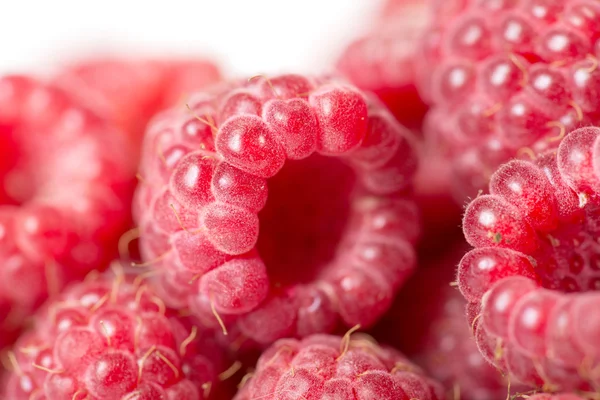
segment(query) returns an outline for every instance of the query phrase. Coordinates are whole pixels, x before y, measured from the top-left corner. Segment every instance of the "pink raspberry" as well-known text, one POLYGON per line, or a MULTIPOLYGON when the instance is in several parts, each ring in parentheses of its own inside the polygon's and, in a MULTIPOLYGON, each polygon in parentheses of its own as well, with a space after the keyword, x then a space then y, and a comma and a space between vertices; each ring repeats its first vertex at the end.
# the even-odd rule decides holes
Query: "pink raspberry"
POLYGON ((360 88, 373 92, 385 103, 400 122, 411 128, 420 127, 427 108, 419 96, 416 86, 415 60, 420 37, 427 27, 429 20, 429 11, 426 0, 392 0, 387 3, 378 21, 368 34, 354 41, 345 49, 338 62, 337 68, 360 88))
POLYGON ((437 2, 436 17, 424 39, 418 69, 422 78, 420 84, 421 94, 433 106, 426 117, 425 128, 427 138, 445 150, 452 165, 456 191, 462 196, 473 195, 486 186, 493 171, 502 163, 514 157, 528 157, 558 145, 568 131, 600 121, 600 97, 597 92, 600 81, 599 59, 600 55, 600 4, 595 0, 566 0, 554 1, 532 0, 446 0, 437 2))
POLYGON ((164 298, 177 308, 188 308, 207 323, 216 323, 220 314, 226 323, 233 319, 244 336, 265 344, 278 338, 332 331, 340 320, 348 326, 372 324, 388 307, 397 289, 414 268, 413 245, 419 230, 415 207, 408 194, 416 164, 409 133, 378 103, 355 88, 333 78, 312 79, 297 75, 283 75, 270 78, 261 77, 215 87, 190 99, 189 110, 180 106, 160 115, 150 124, 144 143, 141 177, 133 212, 140 228, 143 257, 163 275, 155 279, 164 298))
POLYGON ((256 369, 242 387, 234 399, 239 400, 264 399, 281 400, 303 399, 308 400, 333 400, 337 399, 352 400, 440 400, 444 399, 443 392, 438 383, 426 377, 421 370, 395 349, 378 345, 371 337, 358 334, 350 337, 350 332, 343 337, 319 334, 308 336, 302 340, 288 339, 281 339, 263 352, 256 365, 256 369))
POLYGON ((474 328, 480 349, 486 358, 514 379, 527 384, 560 390, 590 390, 600 384, 600 380, 594 372, 600 361, 600 318, 596 310, 600 305, 600 298, 596 292, 600 285, 600 128, 589 127, 570 132, 556 150, 542 154, 534 161, 515 160, 506 164, 493 174, 489 185, 491 194, 478 197, 466 209, 463 225, 465 237, 475 248, 464 256, 459 266, 458 279, 460 290, 471 304, 474 328))
POLYGON ((5 399, 57 400, 107 400, 111 399, 132 400, 200 400, 215 392, 218 374, 223 368, 224 356, 209 336, 175 315, 148 287, 143 280, 124 273, 122 269, 115 267, 115 274, 91 275, 91 279, 73 285, 51 302, 36 318, 33 330, 22 336, 7 357, 12 367, 5 389, 5 399))
POLYGON ((114 128, 80 105, 61 89, 21 76, 0 77, 0 310, 9 310, 0 314, 0 343, 9 339, 10 331, 20 327, 26 318, 48 295, 60 291, 66 282, 83 277, 89 271, 99 265, 105 265, 116 254, 116 241, 129 222, 129 204, 133 187, 132 172, 126 161, 129 151, 121 141, 121 135, 114 128))
POLYGON ((136 149, 139 147, 145 127, 149 119, 159 111, 173 105, 189 94, 221 79, 220 71, 212 61, 200 59, 180 60, 125 59, 107 57, 87 59, 67 66, 56 78, 57 83, 73 93, 127 133, 136 149))

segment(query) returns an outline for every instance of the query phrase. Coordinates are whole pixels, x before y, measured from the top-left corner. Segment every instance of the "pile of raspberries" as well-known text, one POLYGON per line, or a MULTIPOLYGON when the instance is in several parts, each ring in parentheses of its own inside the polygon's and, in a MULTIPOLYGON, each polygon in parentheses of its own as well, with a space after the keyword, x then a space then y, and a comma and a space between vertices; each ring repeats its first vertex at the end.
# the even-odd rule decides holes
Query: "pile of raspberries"
POLYGON ((0 399, 17 400, 600 400, 600 0, 389 0, 364 37, 351 38, 339 56, 326 75, 281 74, 229 77, 212 60, 102 57, 69 62, 48 76, 7 75, 0 77, 0 399))

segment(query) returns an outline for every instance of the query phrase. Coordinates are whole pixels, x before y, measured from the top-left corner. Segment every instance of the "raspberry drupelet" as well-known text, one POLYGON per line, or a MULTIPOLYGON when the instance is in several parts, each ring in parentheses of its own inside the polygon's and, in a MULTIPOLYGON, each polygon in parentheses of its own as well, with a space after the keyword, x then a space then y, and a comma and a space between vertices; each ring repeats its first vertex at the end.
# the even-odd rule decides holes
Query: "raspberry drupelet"
POLYGON ((425 376, 421 370, 395 349, 379 345, 369 336, 357 334, 351 336, 349 331, 344 337, 320 334, 311 335, 301 340, 291 339, 281 339, 264 351, 257 363, 255 372, 251 373, 234 399, 239 400, 265 399, 276 400, 304 399, 309 400, 407 400, 411 399, 428 400, 444 400, 443 390, 438 383, 425 376))
POLYGON ((597 310, 600 305, 600 228, 600 128, 589 127, 576 130, 565 137, 556 151, 549 151, 538 156, 535 161, 514 160, 504 165, 491 176, 490 195, 478 196, 466 209, 463 225, 466 240, 476 248, 465 255, 459 266, 458 277, 459 288, 470 304, 470 318, 480 349, 485 357, 515 380, 552 390, 580 390, 597 391, 600 387, 600 378, 596 372, 600 361, 600 319, 597 310))
POLYGON ((434 12, 436 17, 425 37, 417 69, 421 76, 419 87, 421 95, 432 106, 424 122, 426 138, 445 149, 453 168, 455 191, 462 202, 466 195, 473 196, 487 185, 490 176, 499 165, 515 157, 524 159, 550 148, 555 148, 567 132, 600 121, 600 97, 597 90, 600 85, 599 59, 600 55, 600 4, 595 0, 560 0, 554 1, 520 0, 440 0, 434 12))
POLYGON ((346 326, 370 325, 387 309, 397 289, 414 268, 414 244, 420 227, 415 206, 409 196, 411 182, 417 163, 409 134, 377 101, 336 78, 309 78, 298 75, 282 75, 268 78, 261 76, 246 81, 223 84, 189 98, 188 108, 179 107, 157 116, 147 131, 134 210, 141 234, 140 243, 144 260, 162 274, 155 279, 163 297, 177 308, 189 308, 195 315, 211 321, 234 319, 243 336, 267 344, 278 338, 332 331, 341 320, 346 326))
POLYGON ((387 3, 373 28, 366 35, 351 42, 341 55, 337 64, 338 70, 347 76, 358 88, 374 92, 389 108, 397 119, 403 124, 412 129, 420 128, 427 108, 419 96, 416 85, 415 59, 421 36, 426 29, 429 21, 429 8, 426 0, 392 0, 387 3))
POLYGON ((48 295, 61 289, 66 282, 80 278, 98 265, 105 264, 115 256, 117 239, 130 222, 129 204, 134 186, 133 171, 126 162, 129 152, 118 131, 56 87, 21 76, 0 77, 0 311, 0 343, 9 338, 11 330, 18 329, 27 317, 48 295))
POLYGON ((95 274, 69 287, 57 298, 50 302, 36 317, 33 329, 22 336, 6 357, 12 370, 4 387, 6 399, 56 400, 193 400, 208 399, 216 393, 219 373, 226 368, 224 354, 209 335, 178 316, 176 311, 166 308, 164 304, 140 277, 124 272, 120 267, 103 274, 95 274))

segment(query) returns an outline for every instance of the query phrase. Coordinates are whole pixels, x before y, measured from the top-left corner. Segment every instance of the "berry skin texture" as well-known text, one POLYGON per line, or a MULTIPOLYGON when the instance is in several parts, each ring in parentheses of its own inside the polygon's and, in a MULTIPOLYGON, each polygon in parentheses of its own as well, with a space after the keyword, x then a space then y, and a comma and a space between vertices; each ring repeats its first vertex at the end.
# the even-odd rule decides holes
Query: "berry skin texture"
POLYGON ((421 126, 427 107, 419 96, 416 85, 415 59, 420 37, 427 28, 429 18, 427 0, 393 0, 388 2, 376 24, 370 32, 350 43, 338 60, 337 69, 360 88, 375 93, 389 108, 397 119, 403 124, 412 129, 416 129, 421 126))
POLYGON ((310 79, 296 74, 271 77, 259 76, 243 82, 224 83, 191 97, 186 107, 177 107, 157 116, 146 131, 139 184, 133 212, 141 231, 140 244, 144 261, 162 273, 155 281, 159 292, 173 308, 187 308, 207 325, 217 326, 222 321, 235 324, 245 337, 266 345, 282 337, 301 337, 314 333, 331 332, 339 324, 370 326, 388 307, 394 294, 414 268, 414 243, 420 230, 415 206, 409 194, 416 163, 410 134, 375 100, 337 78, 310 79))
POLYGON ((216 387, 217 375, 223 368, 223 355, 210 337, 183 319, 176 317, 177 313, 167 308, 143 281, 117 267, 114 272, 97 275, 69 287, 36 316, 34 327, 19 339, 9 357, 13 369, 9 374, 3 398, 47 400, 106 400, 110 399, 179 400, 204 400, 216 387))
POLYGON ((411 399, 430 400, 440 400, 444 399, 442 390, 438 383, 426 377, 421 370, 400 353, 392 348, 380 346, 368 336, 359 334, 351 336, 347 334, 343 337, 319 334, 309 336, 302 340, 288 339, 281 339, 265 350, 257 362, 256 369, 241 388, 234 400, 268 399, 273 400, 295 399, 322 400, 342 399, 347 400, 407 400, 411 399))
POLYGON ((129 223, 129 204, 133 189, 132 172, 123 161, 127 159, 128 150, 119 131, 76 102, 65 92, 53 86, 22 76, 7 76, 0 79, 0 310, 8 310, 0 315, 1 342, 10 337, 11 331, 19 328, 33 311, 50 294, 58 292, 67 282, 81 278, 90 270, 108 263, 115 256, 117 240, 129 223))
POLYGON ((439 1, 433 13, 436 17, 424 38, 418 68, 421 76, 419 85, 420 93, 431 106, 424 124, 426 138, 444 149, 453 168, 455 190, 461 202, 486 186, 493 171, 500 165, 515 157, 526 159, 546 150, 556 148, 565 134, 577 128, 600 122, 600 112, 598 90, 600 83, 599 53, 600 47, 600 30, 597 22, 600 18, 600 4, 595 0, 534 1, 525 0, 494 1, 455 0, 439 1))
POLYGON ((588 127, 573 131, 563 139, 557 150, 542 154, 534 161, 512 161, 499 168, 491 177, 490 194, 478 197, 467 207, 463 223, 465 238, 475 248, 465 255, 458 267, 458 284, 462 293, 479 315, 472 323, 480 349, 486 358, 516 381, 557 390, 592 390, 600 383, 596 375, 588 373, 600 363, 600 347, 597 340, 600 324, 595 310, 600 302, 598 291, 600 279, 600 248, 598 238, 600 231, 600 128, 588 127))
POLYGON ((220 71, 214 63, 208 60, 198 59, 183 60, 125 59, 107 57, 86 59, 66 66, 55 78, 56 84, 63 87, 120 128, 132 142, 135 149, 139 148, 147 122, 158 112, 179 102, 187 94, 200 89, 221 79, 220 71))

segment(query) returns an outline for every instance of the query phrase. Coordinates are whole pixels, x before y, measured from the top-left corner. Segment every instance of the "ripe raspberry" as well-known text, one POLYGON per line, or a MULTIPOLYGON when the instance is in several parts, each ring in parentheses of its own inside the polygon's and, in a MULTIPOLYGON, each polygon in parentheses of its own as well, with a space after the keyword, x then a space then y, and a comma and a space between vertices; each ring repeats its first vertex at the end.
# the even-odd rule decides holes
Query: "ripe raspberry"
POLYGON ((386 309, 398 288, 414 267, 413 244, 418 232, 416 209, 407 194, 417 162, 407 133, 382 106, 353 87, 332 78, 310 79, 295 74, 222 85, 190 99, 190 111, 180 106, 157 117, 150 126, 145 139, 140 181, 133 210, 141 232, 141 246, 144 259, 164 274, 157 279, 162 295, 177 308, 189 307, 196 316, 207 316, 215 324, 214 313, 234 317, 243 336, 268 344, 277 338, 332 331, 340 318, 347 326, 372 324, 386 309))
POLYGON ((206 395, 214 391, 218 373, 223 366, 223 355, 209 336, 203 337, 204 333, 175 315, 147 286, 142 279, 135 279, 118 268, 115 274, 93 275, 91 279, 72 285, 37 316, 33 330, 22 336, 8 356, 13 369, 8 378, 3 399, 56 400, 106 400, 111 399, 136 400, 193 400, 206 399, 206 395))
POLYGON ((0 310, 10 310, 0 315, 1 341, 9 337, 7 324, 17 329, 49 293, 59 291, 66 282, 82 277, 90 270, 109 261, 116 251, 116 241, 129 222, 129 204, 133 188, 132 173, 123 162, 128 153, 115 130, 88 110, 82 107, 60 89, 20 76, 0 77, 0 310))
POLYGON ((337 68, 360 88, 374 92, 389 108, 399 121, 410 128, 420 127, 427 108, 419 96, 416 85, 415 59, 420 38, 427 27, 429 20, 429 11, 426 0, 402 0, 388 2, 376 26, 366 35, 354 41, 345 49, 338 62, 337 68))
MULTIPOLYGON (((441 248, 429 249, 418 254, 419 268, 407 282, 396 298, 391 308, 381 319, 371 332, 379 340, 392 345, 404 353, 425 370, 428 375, 443 384, 448 398, 466 400, 485 400, 507 398, 507 383, 498 371, 486 362, 480 353, 468 325, 465 315, 466 302, 459 292, 448 284, 454 279, 455 267, 467 246, 464 240, 450 240, 451 244, 441 248), (410 329, 407 329, 406 321, 410 321, 410 329)), ((525 391, 526 388, 511 385, 510 390, 511 394, 525 391)))
POLYGON ((100 58, 85 60, 66 67, 56 78, 56 82, 76 95, 108 119, 127 132, 136 149, 139 147, 145 127, 149 119, 160 110, 171 106, 182 99, 185 94, 198 90, 221 79, 220 73, 216 65, 207 60, 168 60, 100 58))
POLYGON ((473 195, 486 185, 492 172, 502 163, 514 157, 526 157, 557 146, 564 135, 573 129, 600 121, 599 69, 600 45, 600 4, 595 0, 567 0, 553 1, 531 0, 445 0, 438 2, 437 17, 426 35, 418 69, 422 76, 420 84, 421 94, 432 106, 425 123, 425 135, 446 150, 453 165, 456 189, 460 195, 473 195))
POLYGON ((440 400, 444 398, 442 390, 438 383, 426 377, 421 370, 393 348, 380 346, 369 337, 362 335, 350 336, 350 332, 343 337, 318 334, 309 336, 303 340, 281 339, 264 351, 257 363, 256 370, 234 398, 236 400, 267 399, 278 400, 307 399, 332 400, 336 399, 353 400, 407 400, 411 399, 430 400, 440 400))
POLYGON ((463 223, 465 238, 476 248, 465 255, 459 266, 458 279, 460 289, 480 318, 474 318, 475 333, 484 356, 513 378, 528 384, 563 390, 587 390, 600 385, 599 377, 594 372, 600 360, 600 347, 597 339, 600 334, 600 319, 596 317, 600 299, 596 292, 600 285, 600 128, 591 127, 574 130, 561 143, 556 152, 550 151, 541 155, 533 162, 515 160, 501 167, 491 178, 489 195, 480 196, 467 207, 463 223))

